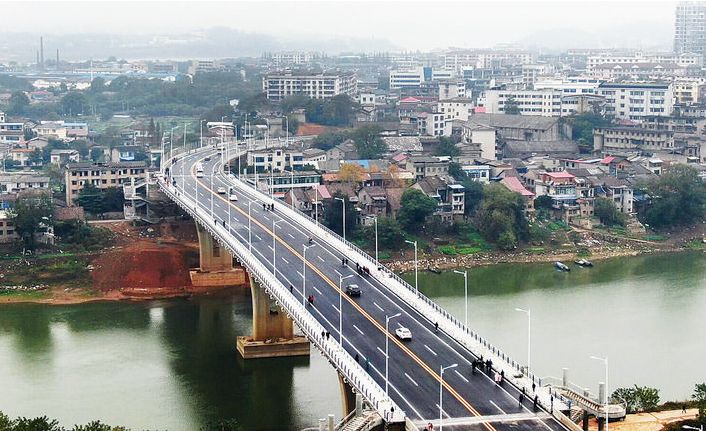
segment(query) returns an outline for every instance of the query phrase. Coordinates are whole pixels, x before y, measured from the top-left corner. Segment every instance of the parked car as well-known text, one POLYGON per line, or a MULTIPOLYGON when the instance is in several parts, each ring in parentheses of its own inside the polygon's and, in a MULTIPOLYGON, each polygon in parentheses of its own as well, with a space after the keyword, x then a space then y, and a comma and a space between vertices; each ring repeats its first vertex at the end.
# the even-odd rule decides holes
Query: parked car
POLYGON ((349 296, 359 296, 361 295, 361 291, 360 287, 356 284, 351 284, 346 287, 346 294, 349 296))
POLYGON ((408 328, 404 327, 400 327, 394 331, 397 337, 401 340, 411 340, 412 336, 411 332, 408 328))

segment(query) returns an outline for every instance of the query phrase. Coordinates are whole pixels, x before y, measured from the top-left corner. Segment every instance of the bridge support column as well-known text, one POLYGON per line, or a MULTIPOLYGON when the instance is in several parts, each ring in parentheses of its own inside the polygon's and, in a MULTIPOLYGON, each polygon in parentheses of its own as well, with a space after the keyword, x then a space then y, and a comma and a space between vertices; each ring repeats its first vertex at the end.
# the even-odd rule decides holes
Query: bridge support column
POLYGON ((343 410, 342 413, 342 417, 345 417, 353 411, 356 410, 356 395, 353 391, 352 387, 347 383, 342 375, 338 373, 339 386, 341 393, 342 406, 343 410))
POLYGON ((598 427, 598 431, 604 431, 605 427, 605 419, 604 417, 602 418, 597 418, 598 427))
POLYGON ((252 336, 239 336, 237 340, 237 348, 243 359, 296 356, 306 356, 310 354, 310 347, 309 342, 305 337, 293 335, 293 322, 280 307, 271 300, 263 288, 259 287, 250 277, 249 281, 251 289, 253 316, 253 325, 252 336))
POLYGON ((584 411, 583 413, 582 422, 582 427, 583 431, 588 431, 589 429, 589 416, 588 412, 584 411))
POLYGON ((228 250, 221 246, 201 225, 197 224, 197 231, 199 242, 200 266, 198 269, 189 271, 192 283, 196 291, 205 288, 235 286, 244 286, 247 282, 245 271, 242 267, 233 267, 233 258, 228 250))

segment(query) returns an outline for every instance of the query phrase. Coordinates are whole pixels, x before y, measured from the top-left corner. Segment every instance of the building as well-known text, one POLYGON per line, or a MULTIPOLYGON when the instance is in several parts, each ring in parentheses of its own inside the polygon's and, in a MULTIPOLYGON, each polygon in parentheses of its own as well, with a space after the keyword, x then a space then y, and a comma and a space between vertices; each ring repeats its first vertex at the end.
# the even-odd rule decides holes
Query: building
POLYGON ((691 53, 706 55, 706 6, 703 2, 689 1, 679 2, 676 8, 674 43, 674 52, 678 54, 691 53))
POLYGON ((266 94, 267 99, 273 101, 280 101, 289 96, 298 95, 302 95, 316 99, 323 99, 332 97, 343 94, 353 97, 357 94, 357 79, 355 74, 351 72, 332 72, 312 74, 302 73, 296 73, 289 71, 270 73, 263 77, 263 90, 266 94))
POLYGON ((69 149, 52 149, 50 155, 50 161, 52 165, 62 166, 70 162, 80 162, 80 155, 77 150, 69 149))
POLYGON ((263 188, 269 191, 272 188, 273 193, 280 193, 284 194, 294 188, 309 189, 316 187, 321 183, 321 175, 314 171, 297 171, 295 172, 278 172, 271 175, 265 174, 258 176, 258 182, 265 186, 263 188))
POLYGON ((19 239, 19 235, 16 233, 13 221, 12 221, 6 210, 0 210, 0 243, 6 244, 11 243, 19 239))
POLYGON ((625 120, 642 121, 644 117, 653 115, 662 116, 668 116, 672 115, 674 99, 672 83, 625 83, 603 83, 598 87, 599 95, 605 97, 605 111, 606 115, 625 120))
POLYGON ((35 152, 40 150, 28 148, 14 148, 9 150, 9 156, 16 166, 25 167, 40 166, 44 165, 43 164, 41 156, 41 152, 39 152, 39 157, 35 152))
POLYGON ((0 145, 14 146, 23 142, 24 138, 24 127, 23 123, 8 123, 4 122, 4 113, 0 112, 0 145))
POLYGON ((219 60, 192 60, 192 61, 188 68, 188 74, 193 75, 199 73, 217 72, 223 70, 224 68, 219 60))
POLYGON ((561 127, 559 118, 555 117, 528 116, 501 114, 475 113, 467 122, 469 126, 483 126, 487 128, 495 129, 498 140, 505 139, 535 141, 557 141, 571 135, 571 130, 565 126, 561 127))
POLYGON ((602 128, 595 128, 593 133, 594 139, 594 152, 601 154, 623 154, 639 152, 646 152, 669 151, 675 147, 674 138, 674 133, 669 130, 655 130, 638 127, 606 127, 602 128))
POLYGON ((67 129, 63 121, 43 121, 33 129, 38 137, 45 137, 64 140, 67 138, 67 129))
POLYGON ((408 68, 398 69, 394 69, 389 72, 389 82, 391 90, 408 89, 413 89, 420 88, 424 82, 429 82, 436 81, 433 86, 436 91, 443 91, 444 98, 461 97, 465 97, 465 81, 453 79, 456 75, 454 71, 442 68, 426 67, 417 66, 408 68))
POLYGON ((467 97, 465 80, 447 79, 445 80, 439 80, 437 84, 438 86, 438 96, 439 100, 446 100, 450 99, 463 98, 467 97))
POLYGON ((461 97, 456 97, 458 98, 444 99, 439 101, 437 105, 438 112, 445 114, 447 120, 454 120, 467 121, 470 115, 472 115, 474 107, 473 101, 469 98, 461 97))
POLYGON ((524 212, 526 217, 530 219, 534 211, 534 202, 535 194, 530 191, 526 189, 517 177, 505 177, 499 182, 509 190, 521 195, 524 205, 524 212))
MULTIPOLYGON (((463 140, 468 143, 478 145, 480 152, 480 158, 491 160, 496 160, 497 145, 496 140, 496 129, 492 127, 477 123, 473 121, 466 121, 461 124, 461 135, 463 140)), ((463 148, 461 148, 462 154, 463 152, 463 148)))
POLYGON ((449 161, 437 157, 421 156, 410 156, 406 161, 405 170, 414 173, 416 179, 419 180, 427 177, 436 176, 444 176, 448 175, 449 161))
POLYGON ((478 103, 485 108, 485 113, 494 114, 505 114, 508 105, 512 104, 518 108, 521 115, 547 116, 561 116, 561 105, 562 91, 547 88, 540 90, 486 90, 478 103))
POLYGON ((148 179, 147 163, 142 161, 136 162, 82 163, 69 163, 66 168, 65 179, 66 205, 72 206, 80 191, 86 184, 90 184, 100 189, 104 189, 112 187, 120 187, 124 184, 134 180, 135 182, 148 179))
POLYGON ((672 53, 654 53, 632 52, 624 52, 606 51, 587 56, 586 61, 586 73, 593 74, 596 69, 604 65, 619 66, 629 66, 642 63, 665 64, 671 64, 684 67, 693 66, 701 66, 703 63, 703 53, 698 53, 695 51, 687 51, 672 53))
POLYGON ((290 51, 286 52, 271 52, 263 54, 263 59, 277 67, 297 65, 308 65, 316 56, 310 52, 290 51))
POLYGON ((438 203, 433 215, 441 218, 442 221, 450 222, 455 218, 463 216, 465 209, 465 189, 461 184, 457 184, 438 176, 430 176, 417 181, 412 187, 421 191, 427 196, 435 199, 438 203))
POLYGON ((304 165, 304 156, 302 151, 297 151, 277 149, 249 152, 247 161, 248 167, 252 167, 256 172, 261 172, 273 170, 276 172, 281 172, 285 170, 301 170, 304 165))
POLYGON ((447 114, 439 112, 422 112, 416 115, 416 119, 419 133, 420 135, 435 136, 451 136, 452 128, 452 124, 451 120, 447 120, 447 114))
POLYGON ((50 178, 48 176, 40 175, 30 172, 13 172, 0 174, 0 194, 11 193, 15 194, 30 189, 49 189, 50 178))
POLYGON ((566 172, 540 172, 538 177, 534 184, 536 196, 546 195, 552 198, 553 205, 558 209, 567 206, 574 206, 576 202, 577 196, 575 177, 573 174, 566 172))

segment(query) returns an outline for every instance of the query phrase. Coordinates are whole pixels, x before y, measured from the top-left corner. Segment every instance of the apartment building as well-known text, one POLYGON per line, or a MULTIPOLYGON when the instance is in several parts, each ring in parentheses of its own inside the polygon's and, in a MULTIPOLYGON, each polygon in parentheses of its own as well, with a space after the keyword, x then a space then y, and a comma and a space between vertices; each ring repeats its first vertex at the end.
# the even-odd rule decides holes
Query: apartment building
POLYGON ((598 89, 598 95, 605 97, 605 111, 607 115, 624 120, 642 121, 645 116, 655 115, 662 116, 668 116, 672 115, 674 95, 672 83, 649 83, 617 83, 601 83, 598 89))
POLYGON ((67 135, 68 130, 65 126, 63 121, 43 121, 33 129, 37 136, 41 137, 45 137, 59 139, 63 140, 67 138, 68 134, 67 135))
POLYGON ((304 165, 304 156, 302 151, 293 151, 278 149, 274 149, 269 151, 255 151, 249 152, 247 162, 249 167, 253 167, 258 172, 274 170, 275 172, 294 169, 299 171, 304 165))
POLYGON ((460 72, 465 69, 490 69, 504 66, 528 64, 535 62, 535 55, 527 51, 515 50, 464 50, 462 51, 451 51, 443 54, 444 69, 460 72))
POLYGON ((521 68, 522 74, 522 83, 528 86, 532 86, 542 76, 550 74, 554 72, 554 66, 550 64, 545 63, 541 64, 522 64, 521 68))
POLYGON ((391 90, 402 89, 419 88, 424 82, 435 81, 449 81, 447 85, 443 89, 439 88, 439 90, 444 92, 444 95, 454 97, 465 96, 465 82, 454 79, 456 75, 454 71, 440 68, 426 67, 418 67, 399 69, 394 69, 390 71, 389 82, 391 90))
POLYGON ((0 145, 4 145, 11 146, 22 143, 24 139, 24 127, 23 123, 8 123, 4 122, 4 114, 0 112, 0 145))
POLYGON ((508 101, 512 100, 517 106, 521 115, 554 116, 561 116, 561 101, 562 95, 561 91, 550 89, 544 89, 540 90, 486 90, 478 103, 485 107, 485 113, 494 114, 504 114, 508 105, 508 101))
POLYGON ((322 99, 329 98, 343 94, 353 97, 357 94, 357 79, 355 73, 343 72, 310 74, 302 73, 296 73, 289 71, 272 73, 263 76, 263 90, 266 94, 268 100, 275 101, 280 101, 289 96, 298 95, 304 95, 310 98, 317 99, 322 99))
POLYGON ((410 156, 406 161, 405 170, 414 173, 416 180, 432 176, 443 176, 448 175, 449 161, 435 157, 423 156, 410 156))
POLYGON ((686 80, 676 80, 673 82, 675 103, 680 104, 691 104, 703 102, 706 91, 706 80, 699 78, 700 79, 686 80))
POLYGON ((449 222, 455 218, 463 216, 465 208, 465 189, 461 184, 457 184, 448 179, 437 176, 430 176, 418 180, 412 187, 421 191, 426 195, 437 201, 437 207, 432 215, 439 217, 442 221, 449 222))
POLYGON ((467 96, 466 91, 466 85, 464 80, 447 79, 438 81, 438 96, 439 100, 458 98, 463 98, 467 96))
POLYGON ((596 68, 603 65, 617 65, 628 66, 643 63, 666 64, 674 64, 682 67, 693 66, 701 66, 703 63, 703 54, 695 51, 686 51, 679 53, 654 53, 632 52, 603 52, 588 56, 586 62, 586 70, 589 74, 593 73, 596 68))
POLYGON ((469 116, 473 114, 474 106, 473 102, 470 98, 458 97, 455 98, 440 100, 437 105, 438 112, 445 114, 447 120, 453 120, 468 121, 469 116))
POLYGON ((49 189, 50 178, 48 176, 40 175, 35 173, 15 172, 9 172, 7 173, 0 174, 0 193, 18 193, 30 189, 49 189))
POLYGON ((104 189, 112 187, 120 187, 125 183, 133 181, 148 180, 147 162, 141 161, 135 162, 83 163, 68 163, 65 173, 65 182, 66 202, 68 206, 72 206, 80 191, 86 184, 90 184, 100 189, 104 189))
POLYGON ((675 23, 674 46, 674 51, 678 54, 693 53, 701 55, 706 55, 706 4, 702 2, 690 1, 679 2, 676 8, 675 23))
POLYGON ((225 69, 219 60, 192 60, 188 68, 188 74, 193 75, 199 73, 217 72, 225 69))
POLYGON ((437 112, 422 112, 417 114, 416 113, 416 118, 419 134, 430 136, 451 136, 452 132, 452 120, 448 118, 448 114, 437 112))
POLYGON ((604 154, 624 154, 634 152, 641 152, 668 151, 674 148, 674 132, 667 130, 652 130, 640 127, 605 127, 603 128, 595 128, 593 133, 594 139, 594 152, 604 154))
POLYGON ((277 67, 296 65, 306 65, 312 62, 315 55, 309 52, 288 51, 286 52, 272 52, 263 54, 263 59, 277 67))

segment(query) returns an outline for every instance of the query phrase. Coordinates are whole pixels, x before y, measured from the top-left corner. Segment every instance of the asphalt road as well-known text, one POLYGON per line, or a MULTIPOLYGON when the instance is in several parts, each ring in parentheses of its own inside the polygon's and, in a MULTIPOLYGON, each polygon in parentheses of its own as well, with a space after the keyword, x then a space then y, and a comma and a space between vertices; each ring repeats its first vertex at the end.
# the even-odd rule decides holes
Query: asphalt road
POLYGON ((215 193, 219 186, 229 190, 230 182, 218 168, 220 158, 213 150, 210 161, 204 161, 205 153, 188 155, 173 166, 171 174, 178 190, 193 198, 198 195, 199 206, 208 211, 213 208, 213 217, 219 223, 230 220, 230 232, 246 245, 251 244, 252 252, 268 268, 272 268, 273 257, 276 253, 274 270, 279 280, 305 302, 307 295, 315 295, 314 303, 306 307, 334 338, 339 339, 339 304, 342 304, 342 337, 344 348, 353 356, 358 355, 359 360, 381 387, 385 388, 385 342, 387 336, 389 345, 389 395, 413 421, 439 420, 440 367, 458 363, 457 367, 444 372, 443 411, 446 429, 525 430, 543 428, 554 430, 565 429, 543 410, 533 410, 531 388, 527 388, 528 395, 522 405, 518 402, 520 391, 506 382, 499 387, 491 375, 478 371, 472 373, 471 362, 476 357, 440 330, 437 334, 433 323, 402 301, 379 280, 359 275, 353 259, 344 267, 341 252, 280 212, 263 210, 262 201, 255 201, 255 193, 235 191, 238 201, 229 201, 227 194, 215 193), (351 298, 338 290, 340 276, 347 277, 341 285, 356 284, 363 290, 361 296, 351 298), (402 342, 393 333, 400 325, 411 329, 412 340, 402 342), (195 168, 200 161, 204 166, 204 178, 196 178, 195 168), (304 248, 311 236, 315 245, 306 251, 306 270, 303 258, 304 248), (390 321, 388 335, 385 331, 386 316, 402 314, 390 321), (458 418, 471 424, 451 426, 458 418), (273 220, 275 224, 275 251, 273 247, 273 220), (304 270, 306 274, 305 293, 303 289, 304 270))

